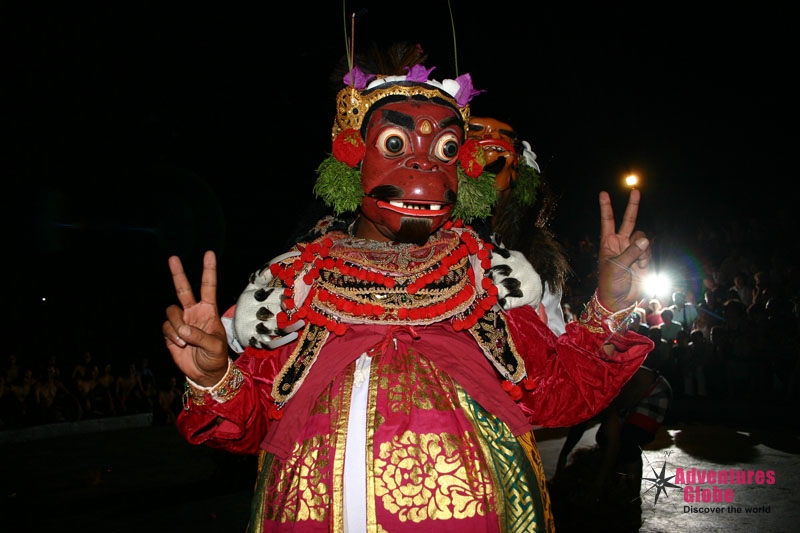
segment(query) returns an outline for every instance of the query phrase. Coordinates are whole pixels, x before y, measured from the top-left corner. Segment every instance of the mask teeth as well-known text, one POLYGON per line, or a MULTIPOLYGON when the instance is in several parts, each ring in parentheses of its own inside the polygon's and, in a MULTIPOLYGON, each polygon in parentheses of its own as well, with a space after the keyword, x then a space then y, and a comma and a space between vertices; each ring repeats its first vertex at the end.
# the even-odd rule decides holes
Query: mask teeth
POLYGON ((407 203, 400 201, 393 200, 389 202, 390 205, 401 208, 408 209, 438 211, 442 209, 442 204, 421 204, 407 203))

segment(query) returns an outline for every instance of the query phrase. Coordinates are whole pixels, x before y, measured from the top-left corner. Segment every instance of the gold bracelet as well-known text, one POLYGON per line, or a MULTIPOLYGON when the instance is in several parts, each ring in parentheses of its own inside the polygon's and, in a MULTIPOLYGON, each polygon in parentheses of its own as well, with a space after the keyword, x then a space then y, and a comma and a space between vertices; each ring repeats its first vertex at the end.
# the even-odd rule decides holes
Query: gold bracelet
POLYGON ((225 374, 218 383, 210 387, 206 387, 199 385, 187 377, 184 395, 184 409, 188 410, 189 400, 196 405, 201 406, 206 404, 205 394, 209 394, 217 403, 224 403, 232 399, 237 393, 243 383, 244 379, 243 374, 229 356, 227 370, 225 374))
POLYGON ((596 290, 591 299, 586 305, 580 315, 579 322, 590 331, 596 333, 625 334, 629 323, 629 319, 635 307, 635 304, 625 309, 619 311, 613 312, 607 309, 600 303, 597 294, 596 290))

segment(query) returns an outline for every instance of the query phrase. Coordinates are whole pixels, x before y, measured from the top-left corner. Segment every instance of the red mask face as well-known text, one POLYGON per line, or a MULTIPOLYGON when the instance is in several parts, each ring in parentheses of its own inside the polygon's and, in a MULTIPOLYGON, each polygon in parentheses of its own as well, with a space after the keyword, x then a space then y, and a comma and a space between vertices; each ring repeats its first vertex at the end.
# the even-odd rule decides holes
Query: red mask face
POLYGON ((457 165, 458 152, 463 140, 461 120, 456 110, 433 102, 403 101, 384 105, 374 111, 367 124, 365 141, 366 151, 361 168, 361 179, 365 195, 361 209, 365 222, 378 232, 369 237, 395 241, 422 243, 448 219, 456 198, 458 182, 457 165))
POLYGON ((468 137, 477 140, 483 149, 486 157, 486 164, 484 169, 496 173, 495 186, 501 192, 508 191, 517 178, 518 154, 515 145, 517 135, 513 128, 507 124, 493 118, 471 117, 468 137))

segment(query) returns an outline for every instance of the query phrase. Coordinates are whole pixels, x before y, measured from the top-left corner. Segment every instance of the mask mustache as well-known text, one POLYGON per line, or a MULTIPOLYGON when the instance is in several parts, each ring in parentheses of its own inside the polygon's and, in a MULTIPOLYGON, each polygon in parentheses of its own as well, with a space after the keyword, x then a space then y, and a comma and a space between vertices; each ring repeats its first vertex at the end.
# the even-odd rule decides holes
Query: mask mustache
POLYGON ((368 196, 374 199, 386 201, 405 197, 405 191, 401 188, 394 185, 381 185, 374 188, 369 192, 368 196))
POLYGON ((401 225, 399 230, 396 235, 397 242, 410 243, 418 245, 422 245, 426 243, 432 231, 432 220, 427 218, 418 218, 404 217, 401 221, 401 225))

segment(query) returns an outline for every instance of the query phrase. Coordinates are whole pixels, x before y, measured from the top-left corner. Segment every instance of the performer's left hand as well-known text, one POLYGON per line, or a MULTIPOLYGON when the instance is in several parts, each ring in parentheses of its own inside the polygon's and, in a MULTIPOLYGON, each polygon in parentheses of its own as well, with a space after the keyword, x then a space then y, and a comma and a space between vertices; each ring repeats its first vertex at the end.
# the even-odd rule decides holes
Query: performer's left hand
POLYGON ((612 311, 622 310, 637 302, 643 291, 644 280, 650 269, 651 244, 643 232, 635 229, 641 192, 634 188, 630 194, 620 227, 617 231, 610 198, 608 192, 602 191, 599 196, 601 219, 601 237, 598 255, 598 299, 603 306, 612 311))

